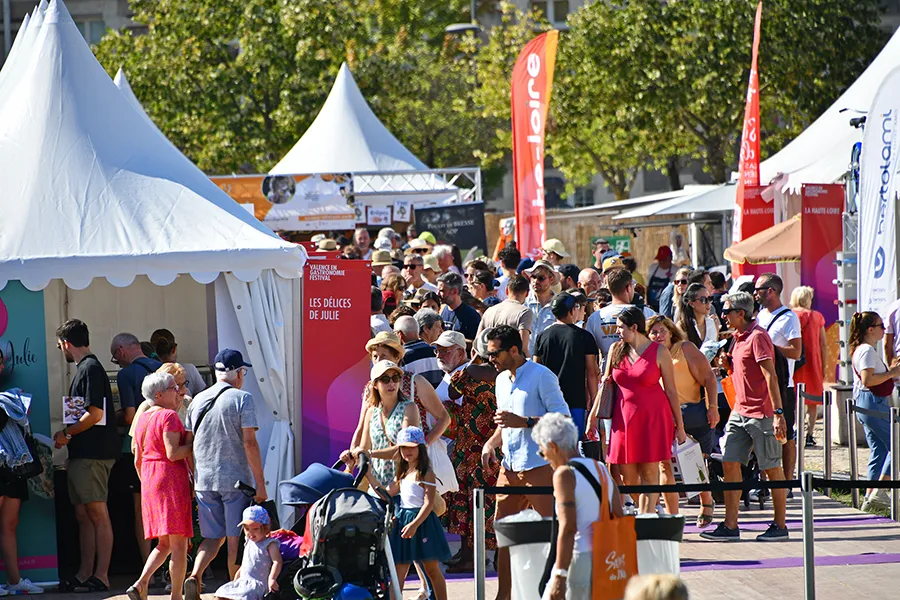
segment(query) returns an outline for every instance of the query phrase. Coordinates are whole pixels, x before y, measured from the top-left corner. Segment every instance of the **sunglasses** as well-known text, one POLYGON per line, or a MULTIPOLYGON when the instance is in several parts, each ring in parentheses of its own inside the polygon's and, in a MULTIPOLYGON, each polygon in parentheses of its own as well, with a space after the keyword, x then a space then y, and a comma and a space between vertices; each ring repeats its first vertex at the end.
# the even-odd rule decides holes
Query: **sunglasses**
POLYGON ((765 292, 773 288, 769 287, 769 286, 766 286, 762 287, 754 288, 754 293, 760 294, 765 292))
POLYGON ((537 453, 540 458, 545 458, 545 454, 544 454, 543 450, 538 450, 538 452, 537 453))
POLYGON ((495 358, 504 352, 506 352, 511 348, 502 348, 495 351, 488 351, 486 354, 487 358, 490 359, 495 358))
POLYGON ((886 328, 884 322, 873 325, 873 328, 879 328, 884 329, 886 328))
POLYGON ((383 384, 394 383, 399 383, 401 379, 401 375, 397 374, 392 375, 383 375, 375 380, 383 384))
POLYGON ((418 268, 423 265, 413 264, 404 264, 402 269, 409 269, 414 270, 418 268))
POLYGON ((679 279, 674 281, 674 283, 677 285, 686 285, 688 282, 688 280, 684 279, 679 279))
POLYGON ((707 297, 698 297, 694 300, 703 304, 709 304, 711 298, 707 297))
POLYGON ((542 282, 548 279, 548 277, 544 275, 538 275, 531 278, 535 280, 535 281, 542 282))
POLYGON ((417 254, 423 254, 421 255, 428 254, 429 250, 426 248, 421 248, 417 249, 414 249, 413 252, 417 254))
POLYGON ((722 311, 723 316, 725 316, 733 312, 738 310, 742 310, 743 309, 733 308, 723 308, 722 311))

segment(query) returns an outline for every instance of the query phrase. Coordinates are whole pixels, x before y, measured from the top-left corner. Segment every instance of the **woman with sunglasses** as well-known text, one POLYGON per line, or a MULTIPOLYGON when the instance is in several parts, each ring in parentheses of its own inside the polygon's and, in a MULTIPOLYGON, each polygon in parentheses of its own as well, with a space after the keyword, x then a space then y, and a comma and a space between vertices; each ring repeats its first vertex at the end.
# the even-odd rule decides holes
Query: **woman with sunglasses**
POLYGON ((689 283, 688 279, 693 270, 689 267, 682 267, 677 271, 672 283, 672 288, 670 294, 667 294, 668 289, 663 291, 660 300, 660 313, 672 319, 677 321, 676 311, 680 310, 683 295, 688 287, 689 283))
MULTIPOLYGON (((896 360, 888 369, 876 347, 885 335, 885 326, 881 317, 875 312, 856 312, 850 320, 849 349, 852 356, 852 366, 854 377, 854 400, 859 408, 880 412, 889 417, 894 383, 893 378, 900 376, 900 359, 896 360)), ((871 451, 868 466, 868 480, 889 480, 891 475, 890 432, 890 420, 856 412, 857 418, 864 428, 868 445, 871 451)), ((867 511, 873 508, 887 508, 889 504, 886 491, 870 489, 861 510, 867 511)))
POLYGON ((719 329, 715 319, 711 315, 710 293, 704 285, 699 283, 693 283, 688 286, 682 297, 682 303, 677 325, 691 343, 706 354, 707 347, 710 353, 707 358, 713 358, 715 349, 713 345, 717 346, 719 329))

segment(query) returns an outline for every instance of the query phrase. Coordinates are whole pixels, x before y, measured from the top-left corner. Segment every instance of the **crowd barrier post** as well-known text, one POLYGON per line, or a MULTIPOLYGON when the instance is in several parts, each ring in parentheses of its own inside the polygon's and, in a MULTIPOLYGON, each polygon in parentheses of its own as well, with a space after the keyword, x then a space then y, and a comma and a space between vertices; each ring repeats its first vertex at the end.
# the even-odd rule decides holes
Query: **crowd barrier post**
MULTIPOLYGON (((890 409, 891 417, 891 432, 890 436, 891 446, 891 452, 890 456, 891 464, 891 479, 895 482, 900 480, 900 463, 897 459, 900 454, 900 408, 893 407, 890 409)), ((900 490, 894 487, 891 491, 891 519, 900 523, 900 490)))
MULTIPOLYGON (((858 480, 857 434, 856 430, 855 403, 852 398, 847 398, 845 406, 847 414, 850 472, 850 479, 854 481, 858 480)), ((853 508, 857 509, 860 507, 859 496, 859 490, 854 487, 851 491, 851 500, 853 508)))
POLYGON ((814 540, 814 526, 813 513, 814 491, 813 472, 803 472, 801 480, 803 537, 803 557, 805 588, 805 600, 815 600, 816 593, 815 586, 815 563, 814 540))
POLYGON ((485 495, 484 490, 480 488, 476 488, 473 492, 474 536, 474 564, 475 586, 475 600, 485 600, 486 560, 485 517, 485 495))
MULTIPOLYGON (((797 454, 796 466, 798 475, 804 473, 805 469, 805 430, 806 426, 804 410, 805 406, 806 385, 803 383, 796 383, 795 411, 796 437, 795 445, 797 454)), ((791 432, 786 432, 789 437, 791 432)))
MULTIPOLYGON (((832 477, 832 442, 831 419, 831 413, 832 403, 834 399, 834 392, 831 390, 826 390, 823 395, 823 406, 824 434, 823 447, 824 445, 824 478, 829 481, 832 477)), ((830 496, 831 488, 825 488, 825 495, 830 496)))

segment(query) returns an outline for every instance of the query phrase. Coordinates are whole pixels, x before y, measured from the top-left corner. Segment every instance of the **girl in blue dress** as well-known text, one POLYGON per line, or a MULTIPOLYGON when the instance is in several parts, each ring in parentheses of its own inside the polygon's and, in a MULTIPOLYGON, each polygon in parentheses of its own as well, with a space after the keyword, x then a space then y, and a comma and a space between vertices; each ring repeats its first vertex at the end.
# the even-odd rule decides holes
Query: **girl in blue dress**
POLYGON ((400 500, 390 538, 390 542, 401 590, 411 563, 415 562, 421 564, 430 580, 436 600, 447 600, 446 582, 438 564, 450 558, 450 552, 441 523, 434 511, 436 497, 435 476, 429 462, 423 429, 411 425, 398 432, 397 441, 400 451, 400 457, 395 479, 386 490, 380 486, 370 470, 367 475, 370 485, 382 495, 393 497, 399 495, 400 500))

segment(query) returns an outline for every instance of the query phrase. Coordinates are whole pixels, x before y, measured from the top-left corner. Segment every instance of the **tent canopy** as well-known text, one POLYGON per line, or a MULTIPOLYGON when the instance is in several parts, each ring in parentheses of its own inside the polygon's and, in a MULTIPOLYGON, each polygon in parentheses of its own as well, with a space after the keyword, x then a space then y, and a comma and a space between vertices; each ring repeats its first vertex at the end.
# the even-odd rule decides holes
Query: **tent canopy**
POLYGON ((698 186, 689 193, 675 197, 646 204, 613 217, 613 221, 631 221, 645 218, 650 216, 688 214, 693 213, 714 213, 729 212, 734 209, 735 201, 735 186, 727 183, 722 185, 698 186))
POLYGON ((744 240, 726 249, 724 253, 725 259, 734 263, 764 264, 788 262, 799 262, 801 258, 801 216, 799 214, 788 220, 775 225, 744 240))
POLYGON ((275 269, 284 277, 299 277, 306 257, 301 247, 282 241, 218 188, 200 170, 176 150, 120 92, 93 55, 62 2, 54 0, 47 7, 39 27, 33 15, 24 39, 4 68, 0 96, 0 163, 6 166, 0 173, 0 215, 0 289, 10 280, 19 280, 30 290, 42 289, 53 279, 62 279, 73 289, 85 289, 95 277, 104 277, 118 287, 128 286, 137 275, 146 275, 157 285, 169 284, 180 274, 188 273, 201 283, 210 283, 222 272, 232 272, 243 281, 255 280, 264 269, 275 269))

